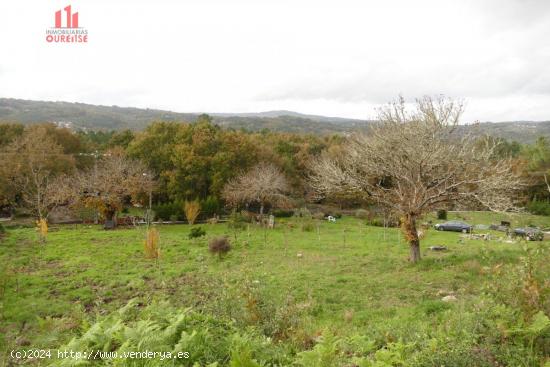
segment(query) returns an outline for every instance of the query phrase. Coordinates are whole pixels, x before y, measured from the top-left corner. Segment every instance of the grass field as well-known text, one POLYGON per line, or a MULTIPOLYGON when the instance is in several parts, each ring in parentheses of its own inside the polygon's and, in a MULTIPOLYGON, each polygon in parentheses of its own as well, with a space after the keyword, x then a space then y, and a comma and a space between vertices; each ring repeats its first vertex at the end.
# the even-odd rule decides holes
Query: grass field
MULTIPOLYGON (((328 333, 341 337, 352 335, 367 335, 378 341, 381 335, 388 340, 397 340, 411 333, 420 325, 426 328, 436 327, 446 316, 465 311, 487 292, 487 286, 495 279, 494 267, 514 268, 519 265, 528 248, 544 251, 550 246, 550 241, 506 243, 503 232, 492 232, 494 239, 487 241, 466 238, 458 233, 428 231, 421 244, 423 260, 415 266, 407 261, 408 249, 397 229, 366 226, 363 220, 347 216, 335 223, 314 220, 308 231, 302 231, 300 219, 279 219, 274 230, 266 230, 250 224, 244 230, 234 231, 225 224, 202 225, 208 235, 195 239, 188 239, 190 225, 160 225, 161 257, 159 261, 145 259, 143 251, 144 227, 104 231, 99 226, 69 225, 51 228, 46 244, 39 244, 35 230, 30 228, 11 228, 0 244, 0 326, 2 363, 15 363, 8 355, 9 350, 24 348, 58 348, 78 336, 94 321, 123 307, 133 298, 143 306, 162 301, 177 309, 191 308, 195 311, 233 322, 240 329, 250 327, 285 345, 284 353, 294 354, 311 348, 319 335, 328 333), (208 239, 225 234, 231 239, 233 248, 224 259, 209 255, 208 239), (433 245, 446 245, 448 252, 435 252, 427 249, 433 245), (456 302, 445 302, 441 299, 449 294, 457 298, 456 302)), ((452 213, 449 218, 462 217, 476 224, 489 223, 508 218, 480 213, 452 213)), ((546 227, 550 225, 548 218, 532 216, 512 217, 514 224, 537 224, 546 227)), ((539 355, 524 364, 534 366, 546 357, 539 355)), ((48 364, 45 360, 25 362, 33 365, 48 364)))

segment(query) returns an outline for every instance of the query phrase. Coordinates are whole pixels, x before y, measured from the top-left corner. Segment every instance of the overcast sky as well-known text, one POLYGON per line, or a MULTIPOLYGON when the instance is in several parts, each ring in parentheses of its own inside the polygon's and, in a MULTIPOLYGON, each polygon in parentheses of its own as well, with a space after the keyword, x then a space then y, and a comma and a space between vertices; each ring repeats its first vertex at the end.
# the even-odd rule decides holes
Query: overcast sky
POLYGON ((375 117, 375 107, 402 94, 407 100, 427 94, 443 94, 468 101, 463 121, 550 120, 550 0, 544 0, 417 0, 339 1, 232 0, 130 1, 74 0, 1 0, 0 5, 0 97, 81 102, 96 104, 158 108, 182 112, 252 112, 281 109, 317 114, 365 119, 375 117), (70 4, 78 12, 80 25, 89 31, 89 44, 50 44, 45 41, 46 29, 54 25, 54 12, 70 4))

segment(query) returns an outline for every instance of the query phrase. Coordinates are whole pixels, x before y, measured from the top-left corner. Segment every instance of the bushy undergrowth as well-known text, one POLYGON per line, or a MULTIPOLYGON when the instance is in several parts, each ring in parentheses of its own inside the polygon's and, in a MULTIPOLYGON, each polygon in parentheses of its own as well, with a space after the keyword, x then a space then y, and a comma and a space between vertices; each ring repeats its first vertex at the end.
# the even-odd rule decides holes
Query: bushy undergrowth
POLYGON ((206 232, 202 227, 198 226, 200 227, 195 227, 191 228, 190 232, 188 235, 188 237, 189 239, 198 238, 206 235, 206 232))
POLYGON ((231 249, 231 244, 228 238, 223 236, 219 237, 213 238, 209 241, 209 250, 211 254, 216 255, 220 258, 224 257, 231 249))
POLYGON ((550 203, 546 201, 530 201, 527 206, 527 210, 531 213, 537 215, 541 215, 550 216, 550 203))
POLYGON ((249 217, 242 213, 240 212, 234 211, 229 215, 227 223, 228 228, 234 231, 239 231, 244 230, 251 221, 251 218, 249 221, 249 217))
POLYGON ((369 211, 364 209, 357 209, 355 212, 355 217, 361 219, 367 219, 369 216, 369 211))
POLYGON ((232 321, 216 319, 190 310, 176 310, 166 303, 155 303, 143 309, 137 308, 138 302, 134 300, 123 308, 105 317, 101 317, 90 325, 82 324, 82 333, 58 350, 86 351, 95 357, 88 359, 67 358, 54 361, 52 365, 58 366, 105 365, 130 366, 244 366, 263 366, 266 362, 284 364, 288 363, 287 354, 282 346, 274 344, 271 340, 251 330, 238 330, 232 321), (155 358, 108 358, 115 355, 120 356, 131 351, 136 352, 150 351, 163 353, 164 359, 160 355, 155 358), (180 358, 165 358, 169 356, 177 356, 179 352, 180 358))
MULTIPOLYGON (((145 308, 138 308, 135 300, 117 312, 82 325, 82 333, 60 349, 114 351, 118 353, 137 351, 187 352, 189 357, 169 360, 133 359, 119 360, 116 365, 133 366, 163 366, 167 365, 251 367, 270 366, 333 367, 342 366, 372 367, 477 366, 543 366, 550 358, 550 271, 545 265, 548 261, 548 252, 541 248, 527 251, 519 263, 501 264, 483 270, 487 280, 487 290, 481 295, 464 299, 451 304, 438 301, 427 301, 418 307, 419 313, 390 316, 386 322, 349 334, 326 329, 320 333, 313 333, 305 328, 315 301, 296 302, 292 299, 276 300, 270 298, 270 293, 254 281, 240 285, 219 299, 220 308, 209 313, 197 313, 190 309, 178 310, 165 303, 155 303, 145 308)), ((54 363, 61 366, 79 365, 89 361, 78 361, 67 359, 54 363)), ((112 361, 105 359, 93 363, 111 366, 112 361)))
POLYGON ((289 218, 293 216, 295 211, 291 210, 275 209, 277 210, 273 210, 272 214, 277 218, 289 218))
POLYGON ((157 218, 163 220, 182 220, 186 217, 183 209, 184 203, 181 201, 176 201, 174 202, 161 204, 153 207, 153 210, 157 218))
MULTIPOLYGON (((173 202, 165 203, 152 207, 155 213, 157 218, 163 220, 174 220, 172 221, 188 219, 185 212, 186 201, 175 201, 173 202)), ((217 198, 212 196, 210 196, 200 202, 192 202, 188 203, 187 202, 188 208, 190 203, 191 203, 195 206, 194 210, 198 212, 195 217, 192 218, 194 222, 199 214, 207 218, 219 214, 221 210, 221 206, 217 198)))
MULTIPOLYGON (((444 311, 429 321, 417 318, 403 319, 389 319, 387 324, 370 329, 365 334, 339 335, 327 329, 319 335, 310 349, 300 350, 286 340, 266 336, 264 330, 252 324, 248 327, 237 326, 235 322, 194 312, 189 309, 177 310, 165 303, 155 303, 143 309, 136 308, 137 302, 133 301, 120 310, 106 317, 101 317, 89 325, 82 325, 82 333, 60 349, 110 352, 153 351, 175 354, 187 352, 189 356, 171 360, 149 359, 119 359, 115 365, 130 366, 220 366, 243 367, 278 366, 325 367, 348 366, 369 367, 472 366, 541 366, 548 354, 546 342, 550 332, 550 320, 541 310, 529 321, 524 321, 518 311, 498 303, 488 297, 482 296, 444 311)), ((89 361, 65 359, 53 363, 59 366, 73 366, 82 365, 89 361)), ((105 359, 92 361, 101 365, 112 365, 113 360, 105 359)))
POLYGON ((393 218, 387 218, 376 216, 372 216, 366 220, 366 224, 370 226, 381 227, 390 227, 392 228, 399 227, 399 222, 397 219, 393 218))
POLYGON ((221 205, 217 197, 215 196, 208 196, 206 199, 201 202, 201 212, 207 217, 211 217, 215 215, 219 215, 221 210, 221 205))

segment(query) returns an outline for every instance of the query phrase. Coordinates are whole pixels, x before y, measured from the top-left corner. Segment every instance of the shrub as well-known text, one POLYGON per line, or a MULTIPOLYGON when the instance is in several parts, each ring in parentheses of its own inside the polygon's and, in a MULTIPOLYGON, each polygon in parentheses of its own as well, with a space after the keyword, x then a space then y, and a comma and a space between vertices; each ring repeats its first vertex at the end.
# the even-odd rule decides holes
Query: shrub
MULTIPOLYGON (((175 365, 190 366, 258 366, 254 359, 272 362, 269 365, 290 365, 286 350, 280 345, 274 343, 269 339, 252 330, 241 330, 231 321, 217 318, 187 309, 177 310, 167 302, 151 304, 143 308, 138 308, 138 300, 132 300, 128 305, 108 315, 101 315, 91 322, 83 322, 81 326, 82 333, 75 337, 67 344, 58 348, 62 350, 87 350, 116 352, 120 355, 125 352, 149 350, 176 353, 186 353, 186 357, 182 358, 177 364, 168 360, 152 359, 137 359, 129 360, 116 364, 122 366, 171 366, 175 365), (227 361, 227 363, 217 364, 221 361, 227 361)), ((72 366, 88 364, 86 357, 79 359, 67 359, 56 365, 72 366)), ((90 365, 101 365, 108 364, 107 360, 98 360, 90 365)))
POLYGON ((294 216, 300 218, 305 218, 309 219, 312 218, 312 215, 310 211, 305 207, 299 209, 294 212, 294 216))
POLYGON ((206 231, 201 227, 199 226, 200 227, 195 227, 191 228, 191 230, 188 236, 189 239, 198 238, 206 235, 206 231))
POLYGON ((160 256, 160 239, 158 230, 155 228, 151 228, 147 231, 146 238, 144 245, 144 249, 145 257, 149 259, 158 259, 160 256))
POLYGON ((488 288, 497 300, 514 308, 522 310, 523 314, 530 316, 540 311, 550 314, 550 284, 547 279, 550 279, 550 270, 547 265, 550 260, 550 253, 539 248, 532 249, 527 247, 523 249, 523 255, 519 264, 510 265, 503 269, 503 267, 495 267, 492 271, 493 275, 493 279, 488 288))
POLYGON ((233 230, 241 230, 245 229, 248 222, 247 218, 241 213, 239 212, 233 211, 229 217, 227 223, 229 228, 233 230))
POLYGON ((541 201, 532 201, 528 203, 527 208, 528 211, 533 214, 540 215, 550 216, 550 204, 549 202, 541 201))
POLYGON ((210 217, 215 216, 213 215, 219 214, 220 210, 220 203, 217 197, 213 196, 208 196, 205 200, 201 202, 201 211, 205 216, 210 217))
POLYGON ((312 232, 314 229, 315 228, 313 223, 309 221, 304 221, 306 222, 303 222, 301 227, 302 231, 307 232, 312 232))
POLYGON ((85 223, 89 223, 94 221, 96 217, 96 211, 95 209, 86 207, 82 205, 78 205, 73 209, 73 213, 75 214, 77 218, 82 220, 85 223))
POLYGON ((243 222, 247 223, 251 223, 255 221, 255 214, 251 212, 246 210, 242 210, 239 214, 242 219, 243 222))
POLYGON ((193 225, 195 222, 200 212, 201 208, 200 203, 196 200, 192 201, 186 201, 184 205, 184 207, 185 215, 189 223, 189 224, 193 225))
POLYGON ((442 220, 447 220, 447 210, 441 209, 437 211, 437 219, 442 220))
POLYGON ((319 220, 323 220, 325 218, 325 214, 322 212, 317 212, 313 214, 313 218, 319 220))
POLYGON ((224 309, 231 308, 231 318, 235 319, 237 323, 252 326, 264 335, 275 341, 288 341, 295 338, 295 334, 297 330, 301 330, 306 317, 312 306, 312 302, 299 302, 292 294, 285 292, 281 294, 275 295, 269 287, 265 287, 263 283, 256 283, 246 279, 245 281, 231 288, 226 297, 232 300, 237 300, 237 304, 231 305, 224 305, 224 309))
POLYGON ((342 365, 342 361, 339 354, 339 345, 342 342, 333 335, 329 333, 325 333, 320 339, 319 343, 311 350, 301 352, 297 354, 297 365, 305 367, 329 367, 342 365))
POLYGON ((221 258, 227 254, 231 249, 231 245, 229 239, 226 237, 217 237, 212 239, 211 239, 209 243, 209 251, 214 255, 218 255, 219 258, 221 258))
MULTIPOLYGON (((223 304, 225 311, 233 311, 241 305, 249 311, 249 322, 245 327, 232 317, 214 317, 206 312, 197 312, 190 309, 177 310, 166 301, 138 308, 138 300, 132 300, 126 307, 107 315, 98 314, 94 320, 82 320, 79 333, 65 346, 53 345, 61 350, 87 350, 128 352, 145 350, 179 352, 188 352, 188 358, 182 361, 184 366, 299 366, 303 367, 370 366, 434 367, 439 366, 471 367, 514 366, 542 366, 547 362, 550 321, 543 312, 538 312, 525 321, 515 309, 495 301, 485 295, 468 300, 460 307, 432 302, 425 303, 420 309, 425 311, 408 319, 390 318, 384 323, 365 330, 360 334, 341 336, 326 330, 313 341, 310 335, 303 346, 289 344, 283 341, 295 341, 294 337, 304 335, 301 328, 305 306, 290 301, 278 308, 269 300, 273 293, 250 287, 244 291, 239 288, 238 303, 223 304), (240 302, 244 296, 245 306, 240 302), (223 361, 221 365, 213 363, 223 361)), ((159 361, 134 360, 132 366, 152 366, 169 365, 159 361)), ((61 365, 81 365, 86 362, 85 357, 81 360, 69 360, 61 365)))
POLYGON ((355 217, 356 217, 360 219, 367 219, 369 216, 369 212, 367 210, 363 209, 357 209, 355 213, 355 217))
POLYGON ((207 223, 210 224, 217 224, 219 221, 219 217, 215 216, 217 217, 213 217, 206 220, 207 223))
POLYGON ((383 217, 374 216, 373 218, 367 219, 366 224, 371 226, 382 227, 390 227, 394 228, 399 226, 399 221, 393 218, 388 218, 384 219, 383 217))
POLYGON ((272 212, 273 215, 278 218, 286 218, 291 217, 294 215, 294 211, 292 210, 287 210, 277 209, 272 212))
POLYGON ((32 215, 27 209, 23 208, 16 208, 14 214, 14 218, 28 218, 32 216, 32 215))
POLYGON ((184 218, 183 208, 183 204, 178 201, 174 202, 161 204, 153 207, 154 212, 157 218, 163 220, 170 220, 173 218, 177 218, 178 221, 184 218))

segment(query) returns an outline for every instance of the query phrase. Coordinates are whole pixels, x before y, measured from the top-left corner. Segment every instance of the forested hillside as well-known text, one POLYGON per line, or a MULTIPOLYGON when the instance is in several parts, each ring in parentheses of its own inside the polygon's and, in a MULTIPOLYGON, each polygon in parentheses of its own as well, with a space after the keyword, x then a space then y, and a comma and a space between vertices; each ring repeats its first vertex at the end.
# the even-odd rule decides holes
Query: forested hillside
MULTIPOLYGON (((102 106, 79 103, 34 101, 4 98, 0 98, 0 122, 14 122, 26 124, 48 122, 54 122, 62 126, 69 127, 75 130, 129 130, 137 131, 142 130, 154 121, 196 122, 200 113, 180 113, 162 110, 112 106, 102 106)), ((254 113, 217 113, 211 114, 213 123, 227 129, 243 129, 254 132, 268 130, 278 132, 305 133, 320 134, 344 133, 360 130, 365 130, 372 121, 313 115, 307 115, 285 110, 254 113)), ((532 143, 540 136, 550 136, 550 121, 515 121, 510 122, 486 122, 475 125, 477 133, 513 140, 523 143, 532 143)), ((464 125, 461 129, 471 129, 471 125, 464 125)))
MULTIPOLYGON (((112 106, 99 106, 80 103, 36 101, 0 98, 0 122, 15 122, 27 124, 31 123, 54 122, 74 129, 95 130, 142 130, 153 121, 176 121, 195 122, 201 113, 178 113, 169 111, 112 106)), ((354 129, 367 127, 367 121, 319 116, 303 115, 289 111, 273 111, 268 113, 236 114, 212 114, 214 123, 223 127, 253 131, 271 130, 282 132, 313 133, 329 133, 350 131, 354 129)))

